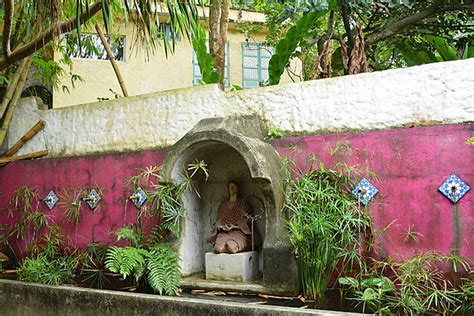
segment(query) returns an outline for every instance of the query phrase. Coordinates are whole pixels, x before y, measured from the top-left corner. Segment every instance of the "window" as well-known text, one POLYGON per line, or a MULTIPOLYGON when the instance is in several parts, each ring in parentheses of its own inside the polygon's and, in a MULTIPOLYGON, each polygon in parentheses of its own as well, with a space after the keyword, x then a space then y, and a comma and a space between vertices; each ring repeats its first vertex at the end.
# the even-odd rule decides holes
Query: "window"
MULTIPOLYGON (((98 60, 107 60, 107 54, 98 34, 81 34, 81 51, 78 45, 77 34, 69 33, 65 35, 65 43, 67 51, 67 56, 75 58, 80 58, 98 60)), ((125 36, 115 36, 111 37, 107 35, 105 36, 114 56, 116 61, 125 61, 125 36)))
POLYGON ((268 69, 269 61, 274 53, 275 49, 271 47, 266 47, 256 43, 246 43, 242 43, 242 83, 244 89, 250 88, 254 88, 258 87, 262 83, 268 81, 268 69))
MULTIPOLYGON (((171 41, 172 39, 172 35, 171 26, 168 24, 164 23, 160 23, 158 29, 159 30, 158 39, 163 39, 163 36, 166 36, 166 39, 171 41)), ((177 33, 174 34, 175 40, 176 41, 180 41, 181 39, 180 35, 177 33)))
MULTIPOLYGON (((199 85, 202 78, 198 62, 194 50, 193 51, 193 84, 194 86, 199 85)), ((230 85, 230 72, 229 51, 229 47, 228 43, 226 43, 225 48, 226 52, 225 61, 225 70, 224 83, 225 87, 229 87, 230 85)), ((206 45, 208 48, 208 53, 209 51, 208 43, 207 41, 206 45)))

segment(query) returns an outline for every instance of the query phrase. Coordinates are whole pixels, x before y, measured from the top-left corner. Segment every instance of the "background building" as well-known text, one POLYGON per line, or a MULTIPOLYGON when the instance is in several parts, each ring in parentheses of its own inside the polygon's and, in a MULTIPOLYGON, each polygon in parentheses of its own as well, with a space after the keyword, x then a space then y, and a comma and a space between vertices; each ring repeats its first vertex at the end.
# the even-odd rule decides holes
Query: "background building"
MULTIPOLYGON (((166 58, 164 48, 159 50, 149 57, 143 49, 135 47, 135 39, 132 27, 125 25, 114 31, 117 35, 110 41, 128 90, 130 95, 137 95, 160 91, 189 87, 200 84, 200 71, 190 42, 185 38, 178 37, 174 54, 170 54, 166 58)), ((268 64, 274 49, 260 45, 265 39, 265 15, 256 12, 236 10, 231 10, 229 19, 227 56, 226 65, 226 87, 238 86, 245 88, 255 88, 268 79, 268 64), (238 29, 238 20, 262 25, 261 31, 249 40, 238 29)), ((121 95, 121 90, 111 65, 96 34, 84 32, 83 37, 96 43, 101 55, 83 52, 73 58, 73 73, 82 77, 85 82, 76 82, 75 88, 68 91, 57 90, 53 92, 53 107, 60 107, 93 102, 104 99, 110 99, 115 98, 116 94, 121 95)), ((171 36, 166 24, 162 24, 163 36, 171 36)), ((64 77, 62 84, 70 85, 70 77, 64 77)), ((290 77, 284 76, 282 83, 291 81, 290 77)))

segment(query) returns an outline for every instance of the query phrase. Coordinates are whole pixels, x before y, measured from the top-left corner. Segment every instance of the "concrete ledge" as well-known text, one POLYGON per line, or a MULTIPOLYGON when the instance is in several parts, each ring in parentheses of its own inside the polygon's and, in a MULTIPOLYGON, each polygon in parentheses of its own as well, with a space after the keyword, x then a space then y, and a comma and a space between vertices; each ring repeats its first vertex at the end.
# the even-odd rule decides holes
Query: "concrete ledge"
POLYGON ((215 280, 209 280, 205 279, 205 276, 191 276, 183 278, 181 284, 181 288, 210 290, 231 291, 237 292, 257 294, 262 293, 274 295, 285 295, 288 293, 276 288, 272 288, 266 287, 259 282, 255 281, 247 282, 244 283, 240 282, 229 281, 215 280))
POLYGON ((271 315, 275 316, 292 315, 355 315, 357 314, 272 306, 263 306, 230 302, 222 302, 200 299, 194 299, 179 297, 168 297, 146 294, 129 293, 62 286, 50 286, 6 280, 0 280, 0 314, 5 316, 16 315, 125 315, 210 315, 234 315, 238 316, 253 315, 271 315))

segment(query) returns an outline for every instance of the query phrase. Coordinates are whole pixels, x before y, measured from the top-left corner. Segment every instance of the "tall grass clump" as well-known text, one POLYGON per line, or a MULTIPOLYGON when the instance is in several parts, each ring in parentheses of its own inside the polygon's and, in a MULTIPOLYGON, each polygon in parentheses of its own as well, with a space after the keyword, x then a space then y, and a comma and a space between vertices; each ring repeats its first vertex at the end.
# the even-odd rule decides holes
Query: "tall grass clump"
POLYGON ((286 211, 288 216, 287 225, 299 268, 300 277, 304 295, 315 300, 317 304, 321 306, 325 291, 331 278, 337 267, 342 269, 363 264, 360 253, 361 247, 360 237, 365 230, 370 227, 370 218, 359 209, 357 201, 349 194, 353 183, 351 179, 355 169, 343 163, 336 164, 334 169, 327 169, 321 162, 316 167, 312 165, 309 171, 293 170, 293 178, 289 177, 287 182, 286 203, 286 211))

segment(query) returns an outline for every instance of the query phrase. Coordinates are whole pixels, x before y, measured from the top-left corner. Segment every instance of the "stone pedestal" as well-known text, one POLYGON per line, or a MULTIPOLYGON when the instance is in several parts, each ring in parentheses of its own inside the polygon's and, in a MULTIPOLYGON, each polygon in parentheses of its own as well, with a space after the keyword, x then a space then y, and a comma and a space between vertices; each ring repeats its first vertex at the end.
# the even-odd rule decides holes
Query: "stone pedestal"
POLYGON ((234 254, 217 254, 210 252, 206 253, 205 257, 206 279, 236 281, 248 281, 256 279, 258 275, 258 252, 253 251, 234 254))

